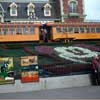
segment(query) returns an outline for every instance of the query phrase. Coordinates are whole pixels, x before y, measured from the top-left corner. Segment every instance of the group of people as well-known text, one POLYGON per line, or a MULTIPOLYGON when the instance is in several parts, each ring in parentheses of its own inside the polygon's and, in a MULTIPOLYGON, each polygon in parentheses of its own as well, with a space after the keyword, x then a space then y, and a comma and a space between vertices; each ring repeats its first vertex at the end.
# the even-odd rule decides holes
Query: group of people
POLYGON ((95 85, 100 85, 100 58, 97 54, 93 57, 92 62, 92 78, 94 79, 95 83, 95 85))
POLYGON ((40 40, 44 40, 42 41, 47 42, 47 30, 42 28, 41 29, 40 40))

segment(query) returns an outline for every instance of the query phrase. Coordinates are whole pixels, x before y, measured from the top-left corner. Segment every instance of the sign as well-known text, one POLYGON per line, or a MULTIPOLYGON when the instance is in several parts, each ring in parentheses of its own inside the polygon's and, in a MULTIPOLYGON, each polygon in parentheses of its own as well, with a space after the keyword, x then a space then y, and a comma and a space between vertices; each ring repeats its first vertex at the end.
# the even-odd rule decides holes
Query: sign
POLYGON ((27 66, 35 64, 37 64, 37 56, 23 56, 25 57, 21 57, 21 66, 27 66))
POLYGON ((21 67, 22 65, 21 72, 21 81, 22 83, 33 82, 38 82, 39 80, 39 69, 37 63, 37 56, 24 56, 22 57, 21 58, 21 67))
POLYGON ((0 57, 0 84, 13 83, 14 83, 14 77, 13 64, 13 58, 11 57, 0 57))

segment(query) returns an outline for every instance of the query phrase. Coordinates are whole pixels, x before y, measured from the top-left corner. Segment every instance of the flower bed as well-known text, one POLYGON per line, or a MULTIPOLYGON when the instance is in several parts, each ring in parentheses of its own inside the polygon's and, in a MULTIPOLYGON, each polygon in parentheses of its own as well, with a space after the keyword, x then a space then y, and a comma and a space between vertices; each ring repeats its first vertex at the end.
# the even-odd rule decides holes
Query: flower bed
POLYGON ((37 51, 40 53, 45 54, 49 54, 49 55, 53 53, 53 47, 51 46, 36 46, 35 49, 37 51))
POLYGON ((99 53, 100 49, 100 48, 96 46, 85 44, 76 44, 73 46, 83 47, 81 48, 86 48, 93 51, 98 51, 99 53))
POLYGON ((54 47, 50 46, 36 46, 35 49, 37 51, 40 53, 45 54, 51 55, 54 54, 58 57, 67 61, 70 61, 76 63, 90 63, 91 62, 91 58, 96 54, 100 55, 100 48, 95 46, 82 44, 74 44, 74 46, 67 46, 69 47, 65 46, 54 47))
POLYGON ((75 46, 69 46, 67 47, 58 47, 54 48, 55 53, 60 57, 66 59, 66 60, 70 60, 74 62, 85 63, 90 63, 88 62, 87 61, 87 60, 92 58, 95 54, 100 54, 100 52, 93 51, 86 48, 75 46))

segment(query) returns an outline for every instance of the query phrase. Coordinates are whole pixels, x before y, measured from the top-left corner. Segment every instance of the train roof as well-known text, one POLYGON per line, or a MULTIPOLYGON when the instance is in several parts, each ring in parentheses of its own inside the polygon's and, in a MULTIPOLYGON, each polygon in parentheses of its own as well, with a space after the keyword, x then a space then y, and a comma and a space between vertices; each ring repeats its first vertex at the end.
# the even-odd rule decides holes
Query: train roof
MULTIPOLYGON (((91 26, 95 27, 96 26, 100 26, 100 22, 87 22, 73 23, 75 22, 71 23, 67 23, 55 22, 46 22, 48 23, 44 23, 48 26, 73 26, 73 27, 77 26, 75 27, 80 26, 91 26)), ((18 26, 16 25, 20 26, 18 25, 23 26, 40 26, 45 25, 41 22, 11 22, 13 23, 9 22, 4 22, 6 23, 0 23, 0 26, 4 25, 7 26, 13 25, 14 26, 18 26)))

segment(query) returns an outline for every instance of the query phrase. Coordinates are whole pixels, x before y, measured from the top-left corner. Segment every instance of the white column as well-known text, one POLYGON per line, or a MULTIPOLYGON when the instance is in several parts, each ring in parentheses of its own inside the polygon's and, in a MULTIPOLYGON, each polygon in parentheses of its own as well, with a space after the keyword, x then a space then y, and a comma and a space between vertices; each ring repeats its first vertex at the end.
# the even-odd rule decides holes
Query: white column
POLYGON ((0 22, 4 22, 4 20, 2 15, 0 15, 0 22))
POLYGON ((85 17, 86 16, 85 11, 85 1, 84 0, 82 1, 83 9, 83 16, 85 17))
POLYGON ((63 0, 58 0, 60 1, 60 5, 61 15, 61 21, 64 22, 64 13, 63 4, 63 0))

